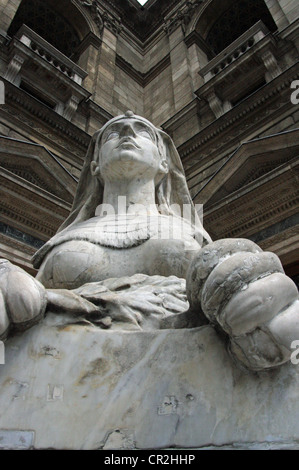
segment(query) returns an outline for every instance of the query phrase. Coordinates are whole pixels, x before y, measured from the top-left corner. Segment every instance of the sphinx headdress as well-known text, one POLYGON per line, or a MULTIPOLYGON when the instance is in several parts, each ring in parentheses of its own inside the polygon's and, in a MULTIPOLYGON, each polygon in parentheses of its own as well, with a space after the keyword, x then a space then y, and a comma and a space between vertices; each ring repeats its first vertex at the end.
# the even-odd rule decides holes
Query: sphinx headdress
POLYGON ((104 188, 99 178, 92 176, 91 169, 91 161, 97 161, 100 151, 102 136, 107 127, 118 121, 125 119, 132 118, 142 121, 153 129, 160 155, 167 160, 169 170, 163 179, 159 181, 156 187, 156 203, 161 214, 166 215, 180 217, 184 217, 184 206, 190 208, 187 212, 189 218, 188 223, 191 219, 194 230, 194 236, 201 246, 212 241, 203 227, 200 218, 197 213, 189 192, 182 164, 177 150, 171 138, 163 131, 157 128, 149 121, 142 117, 134 115, 130 110, 123 115, 118 116, 110 120, 98 131, 93 136, 89 145, 80 177, 71 212, 68 217, 58 230, 57 234, 52 238, 39 250, 35 254, 33 258, 34 267, 38 268, 46 255, 53 247, 59 243, 59 237, 75 224, 88 220, 95 216, 96 209, 103 201, 103 196, 104 188))

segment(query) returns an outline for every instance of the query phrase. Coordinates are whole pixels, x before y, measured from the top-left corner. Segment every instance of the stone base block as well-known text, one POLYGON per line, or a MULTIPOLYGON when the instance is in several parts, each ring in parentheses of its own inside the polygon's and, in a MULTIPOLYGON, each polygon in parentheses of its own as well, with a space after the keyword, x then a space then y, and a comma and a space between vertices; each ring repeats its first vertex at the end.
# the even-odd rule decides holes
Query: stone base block
POLYGON ((209 448, 299 448, 299 366, 289 363, 275 370, 253 373, 242 369, 232 361, 223 341, 211 326, 189 329, 149 332, 129 331, 125 332, 100 330, 90 325, 64 324, 61 316, 48 314, 44 321, 27 331, 10 338, 5 345, 5 364, 0 366, 0 448, 63 449, 110 449, 209 448))

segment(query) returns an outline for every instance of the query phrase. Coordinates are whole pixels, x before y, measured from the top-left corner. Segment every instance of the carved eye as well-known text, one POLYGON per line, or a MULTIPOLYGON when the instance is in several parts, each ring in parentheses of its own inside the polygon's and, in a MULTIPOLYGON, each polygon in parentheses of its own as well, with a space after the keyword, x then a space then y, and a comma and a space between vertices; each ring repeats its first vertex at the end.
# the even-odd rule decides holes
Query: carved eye
POLYGON ((152 136, 150 132, 145 129, 140 129, 138 132, 139 135, 145 138, 149 138, 148 139, 152 140, 152 136))
POLYGON ((106 138, 106 141, 116 138, 119 136, 119 132, 115 131, 113 131, 109 133, 106 138))

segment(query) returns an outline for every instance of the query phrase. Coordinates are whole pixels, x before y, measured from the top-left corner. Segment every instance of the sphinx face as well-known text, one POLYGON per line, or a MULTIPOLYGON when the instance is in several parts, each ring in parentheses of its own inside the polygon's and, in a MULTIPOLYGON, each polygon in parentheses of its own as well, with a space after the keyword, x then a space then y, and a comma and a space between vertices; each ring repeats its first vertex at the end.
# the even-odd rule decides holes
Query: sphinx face
POLYGON ((166 173, 166 166, 160 154, 158 149, 154 130, 148 125, 140 120, 132 118, 127 118, 113 123, 105 129, 101 139, 101 148, 97 165, 97 171, 103 180, 115 180, 127 178, 131 179, 133 178, 154 179, 159 172, 166 173))

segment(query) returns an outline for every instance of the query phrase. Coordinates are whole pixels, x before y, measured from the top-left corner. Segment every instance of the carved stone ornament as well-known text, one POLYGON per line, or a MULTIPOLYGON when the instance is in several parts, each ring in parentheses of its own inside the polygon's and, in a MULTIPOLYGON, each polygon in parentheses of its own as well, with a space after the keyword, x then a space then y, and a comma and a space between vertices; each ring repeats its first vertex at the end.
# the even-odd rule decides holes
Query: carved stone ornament
POLYGON ((97 4, 97 0, 79 0, 81 4, 90 10, 92 17, 96 24, 98 28, 100 34, 102 34, 104 26, 110 30, 116 35, 120 33, 122 29, 122 25, 119 19, 116 18, 110 14, 106 10, 102 13, 100 9, 97 4))
POLYGON ((245 239, 228 239, 212 241, 203 226, 190 196, 179 155, 170 137, 145 119, 129 111, 106 123, 93 137, 89 146, 71 212, 57 233, 34 256, 34 266, 39 269, 36 279, 4 259, 0 263, 0 329, 2 341, 6 338, 6 364, 0 377, 0 403, 5 411, 0 418, 0 429, 35 430, 37 435, 24 435, 34 448, 116 448, 195 447, 230 442, 258 441, 298 439, 298 381, 296 368, 291 361, 294 341, 299 341, 299 303, 297 286, 284 273, 280 260, 275 254, 263 251, 254 243, 245 239), (270 414, 273 428, 259 410, 261 401, 270 414), (290 398, 288 412, 281 400, 282 389, 290 398), (55 427, 48 424, 53 421, 52 402, 56 402, 55 427), (7 407, 3 406, 12 396, 20 399, 7 407), (164 421, 167 415, 173 415, 173 420, 164 421), (276 367, 275 375, 267 371, 276 367), (240 439, 239 426, 244 426, 240 439))
POLYGON ((194 0, 192 1, 188 1, 181 7, 169 18, 165 20, 164 30, 169 34, 175 30, 179 26, 183 27, 184 34, 189 21, 190 21, 195 10, 204 0, 194 0))
POLYGON ((79 0, 80 3, 85 7, 90 10, 91 15, 93 19, 96 24, 100 34, 101 35, 103 30, 104 24, 100 10, 97 5, 97 2, 94 0, 79 0))

